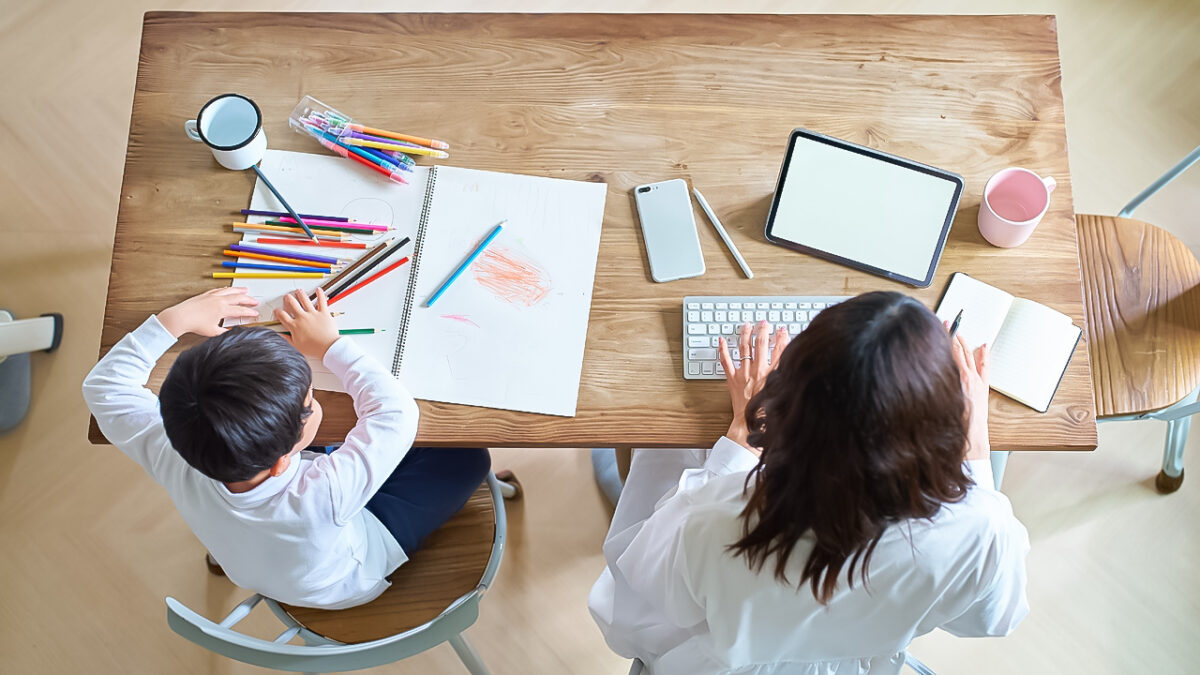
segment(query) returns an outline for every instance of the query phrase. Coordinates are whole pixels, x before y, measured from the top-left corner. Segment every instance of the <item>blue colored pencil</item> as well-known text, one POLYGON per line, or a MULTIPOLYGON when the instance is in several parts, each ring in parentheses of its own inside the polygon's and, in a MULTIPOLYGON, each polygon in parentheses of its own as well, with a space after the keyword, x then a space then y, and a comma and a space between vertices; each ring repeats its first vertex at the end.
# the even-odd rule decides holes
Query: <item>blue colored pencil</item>
POLYGON ((502 220, 497 224, 485 238, 438 289, 434 293, 425 303, 425 307, 431 307, 453 283, 501 232, 503 224, 508 221, 502 220))
POLYGON ((261 263, 240 263, 232 261, 222 261, 221 265, 224 267, 235 268, 245 268, 275 271, 300 272, 313 272, 318 271, 330 274, 331 268, 302 267, 283 265, 277 265, 261 263))
POLYGON ((341 262, 338 258, 308 254, 295 253, 288 251, 241 244, 232 244, 229 248, 235 251, 241 251, 288 258, 332 265, 341 262))

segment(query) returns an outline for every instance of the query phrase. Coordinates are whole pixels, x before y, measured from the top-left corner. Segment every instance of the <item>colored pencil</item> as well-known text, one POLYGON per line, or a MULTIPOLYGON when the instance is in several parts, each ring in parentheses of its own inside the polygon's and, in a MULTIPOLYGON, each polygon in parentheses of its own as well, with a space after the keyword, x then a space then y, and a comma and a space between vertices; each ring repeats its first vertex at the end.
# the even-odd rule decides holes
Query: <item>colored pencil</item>
POLYGON ((401 134, 354 123, 350 123, 343 126, 353 131, 363 133, 367 133, 388 138, 409 142, 437 149, 447 150, 450 148, 449 144, 443 141, 401 134))
MULTIPOLYGON (((242 324, 238 324, 238 326, 247 327, 263 327, 267 326, 280 325, 280 321, 272 319, 273 320, 267 320, 242 324)), ((343 312, 331 312, 331 316, 340 316, 344 314, 343 312)))
POLYGON ((318 263, 255 253, 227 249, 223 251, 224 256, 243 258, 249 258, 306 267, 315 268, 329 269, 329 265, 318 263))
POLYGON ((258 237, 254 243, 282 245, 323 247, 351 249, 365 249, 369 246, 365 243, 355 242, 339 242, 321 241, 315 243, 307 240, 280 238, 272 238, 258 237))
MULTIPOLYGON (((386 332, 385 329, 363 328, 359 328, 355 329, 339 329, 339 335, 353 335, 372 334, 386 332)), ((291 335, 291 331, 279 331, 280 334, 287 335, 291 335)))
POLYGON ((344 261, 335 257, 320 256, 302 253, 294 253, 289 251, 265 248, 238 243, 230 245, 230 248, 234 250, 275 256, 311 262, 323 263, 328 266, 340 263, 344 261))
MULTIPOLYGON (((373 234, 377 232, 391 230, 390 226, 364 225, 344 223, 339 225, 324 225, 314 224, 309 226, 320 234, 330 234, 336 232, 343 232, 351 234, 373 234)), ((270 220, 262 224, 263 225, 296 229, 296 223, 276 220, 270 220)), ((240 226, 253 225, 258 225, 253 223, 236 223, 240 226)))
POLYGON ((223 272, 216 272, 211 275, 213 279, 232 279, 236 278, 283 279, 318 278, 325 276, 325 274, 320 272, 306 273, 286 272, 263 272, 249 273, 231 272, 227 273, 223 272))
POLYGON ((404 154, 413 155, 427 156, 435 158, 448 158, 449 154, 441 150, 437 150, 424 147, 405 146, 393 143, 387 143, 351 138, 349 138, 344 141, 348 145, 389 150, 395 150, 404 154))
POLYGON ((251 165, 258 176, 263 182, 269 190, 283 206, 292 218, 294 218, 304 231, 313 241, 317 241, 316 237, 310 229, 283 197, 281 193, 277 190, 265 175, 257 164, 251 165))
MULTIPOLYGON (((277 233, 281 234, 288 233, 295 233, 303 235, 301 228, 293 226, 279 226, 251 223, 232 223, 234 230, 239 232, 252 231, 256 232, 260 231, 277 233)), ((346 235, 340 232, 317 232, 318 241, 322 238, 336 241, 344 239, 346 235)))
POLYGON ((329 304, 336 302, 355 292, 388 273, 398 268, 409 261, 409 257, 404 257, 395 263, 365 279, 339 292, 328 300, 329 304))
MULTIPOLYGON (((310 226, 318 228, 334 228, 342 230, 385 231, 389 230, 391 226, 368 223, 351 222, 317 221, 309 220, 308 222, 310 226)), ((272 220, 268 220, 265 224, 275 224, 295 227, 296 223, 289 217, 282 217, 272 220)))
MULTIPOLYGON (((391 240, 387 240, 380 243, 365 253, 360 258, 326 281, 320 288, 327 292, 342 279, 367 263, 378 254, 385 250, 391 244, 391 240)), ((309 294, 310 300, 317 298, 315 292, 309 294)))
MULTIPOLYGON (((242 215, 263 216, 274 216, 281 217, 290 215, 286 212, 262 210, 243 209, 239 211, 242 215)), ((299 214, 302 218, 309 219, 344 222, 349 221, 349 217, 332 216, 309 214, 299 214)))
POLYGON ((430 307, 444 294, 453 283, 502 231, 502 227, 506 220, 501 220, 483 240, 467 257, 442 285, 438 288, 430 298, 426 301, 425 306, 430 307))
POLYGON ((337 288, 327 289, 327 293, 331 297, 337 296, 344 290, 348 288, 364 275, 377 266, 410 241, 409 237, 404 237, 367 263, 353 273, 347 276, 344 282, 339 282, 337 288))
POLYGON ((321 271, 327 274, 330 272, 330 268, 315 268, 286 265, 280 265, 227 261, 222 261, 221 266, 226 268, 249 269, 276 271, 301 272, 306 272, 321 271))

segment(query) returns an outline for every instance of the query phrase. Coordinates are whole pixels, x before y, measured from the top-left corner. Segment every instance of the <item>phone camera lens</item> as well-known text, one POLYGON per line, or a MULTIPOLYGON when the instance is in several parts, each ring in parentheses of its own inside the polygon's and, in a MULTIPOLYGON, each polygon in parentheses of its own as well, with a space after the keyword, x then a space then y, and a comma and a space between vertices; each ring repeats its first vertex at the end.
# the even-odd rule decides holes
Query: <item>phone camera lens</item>
POLYGON ((640 193, 647 193, 652 190, 651 189, 651 188, 647 186, 648 187, 642 187, 638 189, 639 194, 640 193))

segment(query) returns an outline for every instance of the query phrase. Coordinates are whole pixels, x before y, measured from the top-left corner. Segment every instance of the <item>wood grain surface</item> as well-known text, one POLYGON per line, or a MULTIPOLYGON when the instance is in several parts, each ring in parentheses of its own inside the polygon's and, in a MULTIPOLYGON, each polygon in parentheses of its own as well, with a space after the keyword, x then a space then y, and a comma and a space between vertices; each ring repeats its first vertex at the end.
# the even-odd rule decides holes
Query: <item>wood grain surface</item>
POLYGON ((389 577, 392 585, 373 602, 346 610, 325 610, 283 605, 284 610, 305 627, 325 637, 345 643, 361 643, 395 635, 421 625, 435 618, 453 602, 478 586, 489 560, 495 534, 496 515, 488 486, 484 482, 457 514, 430 535, 423 547, 389 577))
POLYGON ((1200 384, 1200 262, 1180 240, 1158 227, 1132 219, 1080 214, 1077 218, 1087 326, 1097 412, 1100 417, 1140 414, 1166 407, 1178 402, 1200 384))
MULTIPOLYGON (((204 147, 185 138, 182 126, 214 94, 233 91, 252 97, 262 109, 271 148, 321 153, 319 146, 287 129, 287 113, 307 93, 370 124, 449 140, 454 166, 606 182, 608 193, 577 415, 570 419, 421 401, 420 443, 429 445, 534 446, 707 446, 727 428, 730 412, 723 382, 682 380, 680 299, 689 294, 854 294, 881 288, 908 292, 933 307, 952 272, 960 271, 1083 320, 1055 20, 1046 16, 299 14, 146 13, 100 353, 155 311, 220 283, 205 278, 232 237, 221 225, 249 200, 254 176, 221 170, 204 147), (761 233, 788 135, 793 127, 804 127, 958 172, 967 184, 934 284, 917 290, 770 245, 761 233), (747 281, 697 208, 697 220, 708 272, 699 278, 656 285, 650 280, 629 190, 638 183, 682 177, 702 190, 757 274, 747 281), (1030 241, 1016 249, 998 249, 985 243, 975 226, 980 194, 988 176, 1006 166, 1025 166, 1059 181, 1049 211, 1030 241)), ((1095 448, 1097 434, 1086 344, 1079 345, 1049 412, 1043 415, 997 394, 991 398, 992 447, 1013 450, 1095 448)), ((321 392, 327 415, 317 441, 339 442, 355 419, 347 396, 321 392)), ((195 342, 186 339, 154 370, 155 388, 178 350, 195 342)))

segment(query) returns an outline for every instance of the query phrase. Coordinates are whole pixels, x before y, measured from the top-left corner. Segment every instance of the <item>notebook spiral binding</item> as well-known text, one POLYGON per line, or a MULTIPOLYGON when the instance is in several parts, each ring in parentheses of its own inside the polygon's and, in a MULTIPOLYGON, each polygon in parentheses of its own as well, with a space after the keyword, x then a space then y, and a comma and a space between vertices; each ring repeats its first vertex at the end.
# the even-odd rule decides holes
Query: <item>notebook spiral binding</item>
POLYGON ((391 371, 394 376, 399 377, 405 347, 407 339, 407 331, 415 300, 416 287, 420 269, 422 249, 436 185, 437 173, 437 167, 433 166, 429 170, 426 188, 415 239, 414 252, 412 256, 409 284, 405 297, 391 371))

